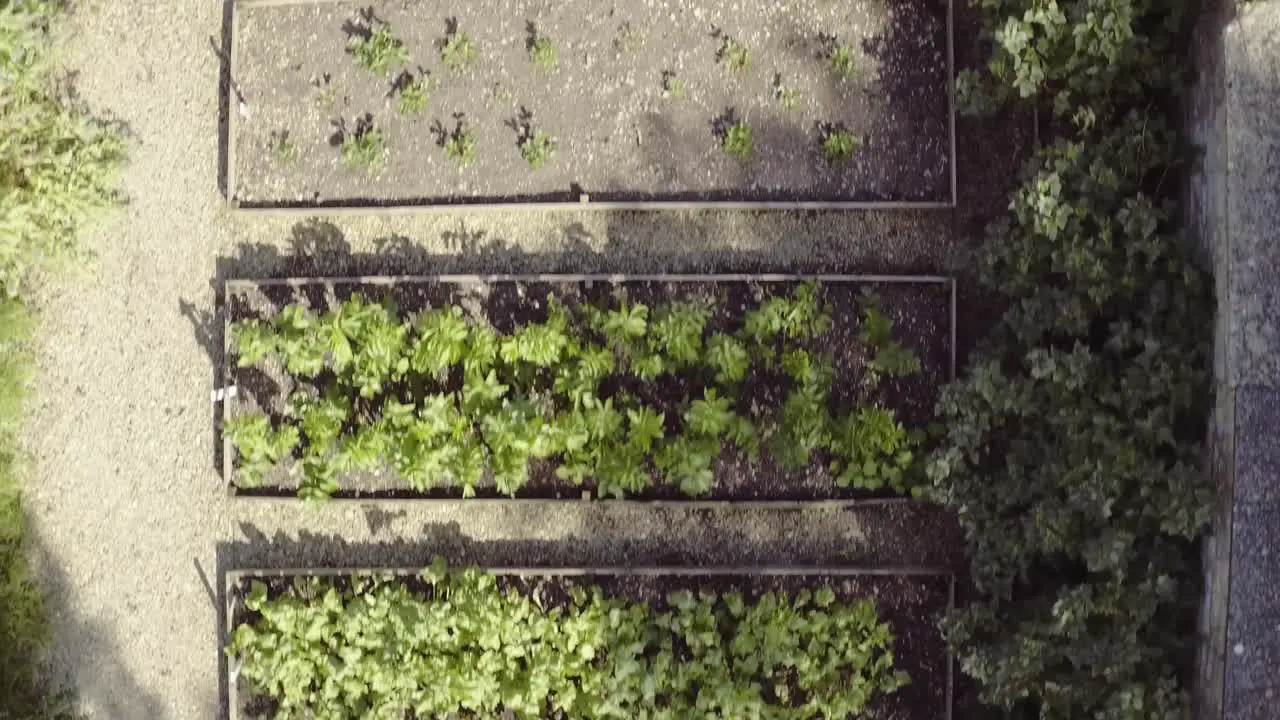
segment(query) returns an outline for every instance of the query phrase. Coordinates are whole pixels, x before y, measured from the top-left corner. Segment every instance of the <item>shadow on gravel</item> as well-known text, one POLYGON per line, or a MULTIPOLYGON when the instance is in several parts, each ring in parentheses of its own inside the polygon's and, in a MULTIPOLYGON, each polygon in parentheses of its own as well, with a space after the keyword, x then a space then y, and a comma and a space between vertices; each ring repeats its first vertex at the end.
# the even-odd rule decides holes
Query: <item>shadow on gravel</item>
MULTIPOLYGON (((0 717, 10 717, 5 711, 24 713, 11 717, 80 717, 75 713, 64 715, 53 708, 69 710, 77 705, 92 710, 96 718, 157 718, 165 716, 162 699, 144 690, 119 660, 116 642, 107 626, 73 611, 70 602, 71 592, 66 574, 45 548, 29 521, 24 544, 39 590, 43 593, 45 616, 54 634, 52 666, 47 677, 46 702, 53 702, 43 715, 36 708, 8 704, 21 701, 5 695, 4 679, 0 677, 0 717), (63 658, 74 657, 81 674, 75 677, 67 677, 63 658), (61 705, 60 691, 65 692, 65 706, 61 705)), ((32 665, 38 665, 41 658, 30 658, 32 665)))

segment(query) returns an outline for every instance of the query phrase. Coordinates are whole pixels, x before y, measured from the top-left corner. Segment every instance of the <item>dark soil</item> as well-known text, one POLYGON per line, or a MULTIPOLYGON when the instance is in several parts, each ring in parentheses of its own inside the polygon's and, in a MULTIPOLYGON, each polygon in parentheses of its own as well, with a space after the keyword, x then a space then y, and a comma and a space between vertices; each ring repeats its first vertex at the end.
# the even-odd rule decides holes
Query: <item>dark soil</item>
MULTIPOLYGON (((796 283, 597 283, 589 289, 580 284, 506 283, 464 286, 423 281, 381 285, 318 282, 299 286, 257 286, 243 293, 232 292, 227 299, 229 321, 275 315, 283 306, 296 301, 320 313, 355 294, 393 303, 402 317, 411 317, 426 308, 457 304, 474 317, 486 317, 499 331, 508 332, 521 324, 545 320, 545 299, 550 292, 568 305, 581 301, 608 302, 624 292, 630 300, 655 305, 666 301, 712 297, 716 310, 707 331, 737 324, 743 310, 756 307, 762 297, 790 294, 796 283)), ((895 338, 920 356, 923 371, 907 379, 883 379, 871 397, 896 411, 907 427, 922 427, 930 421, 938 389, 948 379, 950 369, 949 288, 940 284, 906 283, 826 283, 822 291, 836 324, 813 348, 833 355, 832 405, 836 409, 851 407, 863 393, 858 384, 864 375, 865 354, 857 338, 860 324, 859 293, 868 285, 879 296, 883 312, 894 324, 895 338)), ((789 474, 771 462, 766 451, 756 464, 734 447, 725 447, 716 464, 714 490, 702 500, 804 500, 885 497, 893 492, 838 488, 834 481, 830 459, 820 452, 805 472, 789 474)), ((238 368, 233 352, 227 351, 231 382, 241 390, 231 405, 232 416, 260 410, 277 416, 294 387, 282 368, 238 368)), ((425 494, 412 491, 389 470, 380 473, 344 476, 337 497, 461 497, 460 489, 444 486, 425 494)), ((518 497, 573 498, 595 490, 590 480, 580 487, 556 478, 554 459, 532 463, 529 481, 518 497)), ((660 408, 671 406, 690 394, 677 377, 648 383, 631 383, 627 388, 660 408)), ((778 387, 759 383, 746 388, 737 410, 745 415, 753 402, 762 407, 778 407, 785 398, 778 387)), ((263 488, 237 490, 242 493, 287 496, 295 493, 299 480, 283 469, 269 475, 263 488)), ((674 487, 654 485, 636 499, 690 499, 674 487)), ((488 480, 476 489, 478 497, 500 497, 488 480)))
POLYGON ((597 199, 944 201, 951 199, 947 88, 947 3, 942 0, 803 0, 745 5, 727 0, 518 0, 484 0, 447 6, 415 0, 373 1, 238 8, 236 82, 244 102, 235 139, 236 199, 247 205, 392 204, 578 199, 579 190, 597 199), (411 61, 380 76, 357 65, 346 49, 351 25, 367 9, 405 43, 411 61), (367 113, 385 134, 389 152, 378 174, 344 168, 339 161, 339 122, 350 132, 367 113), (397 111, 393 88, 400 71, 429 74, 433 88, 426 112, 406 117, 397 111), (443 66, 438 48, 450 19, 472 38, 479 54, 473 66, 458 74, 443 66), (459 115, 476 131, 478 161, 465 169, 445 156, 436 129, 455 130, 459 115), (824 127, 843 127, 864 141, 848 163, 831 168, 820 154, 824 127), (744 164, 721 150, 724 119, 745 119, 753 128, 755 154, 744 164), (523 128, 546 131, 558 145, 548 164, 534 172, 522 158, 517 142, 523 128), (530 23, 537 34, 552 39, 558 51, 557 68, 549 73, 533 65, 528 50, 530 23), (751 69, 735 73, 716 59, 727 37, 744 44, 751 56, 751 69), (847 80, 835 75, 826 56, 836 43, 852 47, 859 72, 847 80), (297 150, 297 160, 283 161, 271 147, 272 134, 287 132, 297 150), (779 84, 800 92, 799 107, 784 111, 777 97, 779 84), (685 98, 663 90, 667 76, 685 83, 685 98))
MULTIPOLYGON (((600 586, 608 595, 650 604, 658 611, 665 610, 667 594, 679 590, 708 590, 720 593, 739 592, 750 601, 769 591, 793 594, 803 589, 813 590, 829 585, 841 601, 873 600, 880 620, 889 625, 895 637, 894 652, 895 668, 907 672, 912 682, 894 694, 878 697, 862 717, 866 720, 941 720, 947 716, 947 649, 936 624, 947 611, 950 600, 950 579, 944 576, 857 575, 853 576, 767 576, 745 575, 717 576, 596 575, 585 577, 500 577, 500 584, 538 594, 549 607, 567 602, 567 590, 574 586, 600 586)), ((242 601, 249 591, 249 579, 232 588, 229 630, 255 620, 257 615, 244 608, 242 601)), ((242 717, 271 717, 271 702, 265 698, 248 699, 248 688, 241 683, 231 701, 241 697, 242 717)), ((293 586, 293 578, 265 577, 270 596, 277 597, 293 586)), ((404 582, 429 598, 430 587, 415 577, 405 577, 404 582)), ((338 587, 346 586, 350 578, 335 578, 338 587)))

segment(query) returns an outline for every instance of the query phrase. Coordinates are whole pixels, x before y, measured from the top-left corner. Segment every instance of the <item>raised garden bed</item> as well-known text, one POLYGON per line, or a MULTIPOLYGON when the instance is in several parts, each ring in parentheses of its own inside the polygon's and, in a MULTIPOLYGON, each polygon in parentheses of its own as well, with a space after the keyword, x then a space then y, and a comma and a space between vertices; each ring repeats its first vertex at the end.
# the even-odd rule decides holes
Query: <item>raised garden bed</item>
POLYGON ((375 499, 541 498, 558 499, 622 498, 682 502, 846 503, 899 496, 910 486, 920 439, 915 434, 931 420, 937 389, 954 375, 954 283, 948 278, 875 276, 460 276, 232 281, 226 285, 226 386, 237 390, 223 405, 223 474, 234 496, 375 499))
POLYGON ((389 207, 566 205, 591 208, 746 207, 767 208, 950 207, 955 199, 950 0, 853 0, 836 4, 811 0, 746 6, 727 0, 697 0, 691 3, 489 0, 446 6, 424 0, 238 0, 232 13, 228 142, 228 197, 238 209, 289 211, 389 207))
POLYGON ((297 705, 312 711, 327 700, 350 714, 375 706, 406 717, 442 717, 469 698, 472 710, 498 717, 497 678, 508 680, 507 718, 561 717, 553 709, 580 693, 574 717, 638 717, 644 710, 701 711, 742 717, 736 707, 794 711, 789 717, 857 717, 872 720, 950 720, 952 709, 952 663, 936 622, 954 606, 954 579, 949 572, 929 569, 775 568, 651 568, 446 570, 440 562, 428 570, 237 570, 227 574, 225 617, 230 670, 228 692, 230 720, 271 717, 291 691, 297 705), (434 601, 441 586, 450 589, 449 605, 434 601))

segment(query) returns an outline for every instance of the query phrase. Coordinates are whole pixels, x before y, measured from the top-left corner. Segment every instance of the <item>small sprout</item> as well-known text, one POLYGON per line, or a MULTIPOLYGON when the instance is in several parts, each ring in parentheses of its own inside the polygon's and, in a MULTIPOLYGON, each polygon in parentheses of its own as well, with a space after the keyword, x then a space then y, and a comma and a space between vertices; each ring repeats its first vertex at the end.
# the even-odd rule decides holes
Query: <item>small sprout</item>
POLYGON ((357 122, 356 129, 351 133, 342 128, 341 157, 342 164, 349 169, 363 169, 368 175, 374 175, 381 168, 387 153, 386 139, 382 131, 375 126, 371 116, 367 115, 357 122))
POLYGON ((536 131, 524 137, 520 145, 521 154, 532 169, 536 170, 543 166, 553 154, 555 149, 555 142, 548 133, 541 131, 536 131))
POLYGON ((823 155, 829 165, 840 165, 849 161, 854 151, 862 146, 862 138, 844 129, 831 129, 826 135, 822 143, 823 155))
POLYGON ((311 83, 316 90, 316 103, 318 107, 326 112, 332 111, 335 104, 337 93, 337 88, 332 83, 332 76, 328 72, 322 75, 311 79, 311 83))
POLYGON ((348 49, 359 66, 381 75, 386 73, 393 63, 407 63, 409 59, 408 52, 403 42, 394 36, 389 26, 384 23, 372 28, 363 28, 353 33, 349 41, 348 49))
POLYGON ((431 90, 430 79, 425 73, 415 76, 405 71, 396 82, 395 93, 397 97, 397 111, 402 115, 408 116, 422 113, 427 108, 431 90))
POLYGON ((751 70, 752 60, 751 55, 747 47, 735 39, 726 36, 723 38, 721 47, 717 53, 717 61, 733 72, 743 73, 751 70))
POLYGON ((444 65, 454 72, 462 72, 473 64, 478 56, 477 48, 468 35, 458 27, 456 20, 451 20, 446 23, 446 37, 440 43, 441 60, 444 65))
POLYGON ((850 80, 858 77, 861 73, 855 50, 851 45, 836 45, 830 52, 829 60, 831 71, 843 80, 850 80))
POLYGON ((739 121, 726 129, 722 143, 722 149, 728 154, 732 155, 742 162, 748 161, 754 151, 752 127, 745 121, 739 121))
POLYGON ((444 149, 446 157, 455 160, 459 166, 465 168, 474 163, 477 157, 477 138, 474 130, 461 116, 457 116, 457 123, 455 129, 451 132, 446 131, 443 126, 438 124, 435 131, 440 138, 440 144, 444 149))
POLYGON ((284 166, 294 165, 298 160, 300 155, 299 148, 287 129, 283 129, 271 132, 268 141, 268 147, 272 152, 277 163, 284 166))
POLYGON ((528 29, 530 35, 527 46, 530 57, 535 66, 546 72, 551 72, 555 70, 558 58, 558 51, 552 39, 544 35, 539 34, 533 24, 529 22, 528 29))
POLYGON ((798 89, 783 85, 778 85, 775 90, 775 95, 780 107, 786 111, 791 111, 797 109, 801 105, 802 94, 798 89))
POLYGON ((614 46, 616 50, 625 51, 631 53, 636 53, 643 47, 644 41, 644 36, 638 31, 633 28, 629 22, 624 22, 617 27, 617 35, 614 41, 614 46))
POLYGON ((662 86, 664 97, 668 97, 676 99, 684 99, 687 95, 687 85, 685 80, 676 76, 675 71, 663 71, 662 78, 662 86))

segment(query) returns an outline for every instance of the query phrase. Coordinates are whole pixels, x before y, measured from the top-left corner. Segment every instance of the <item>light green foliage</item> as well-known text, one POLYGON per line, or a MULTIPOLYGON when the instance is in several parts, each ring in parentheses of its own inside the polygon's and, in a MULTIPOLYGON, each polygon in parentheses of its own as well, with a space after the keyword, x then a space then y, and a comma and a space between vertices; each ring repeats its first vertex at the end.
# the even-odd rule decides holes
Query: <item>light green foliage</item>
POLYGON ((739 121, 726 129, 722 142, 722 148, 724 152, 735 157, 742 162, 747 162, 754 152, 753 131, 751 126, 745 121, 739 121))
POLYGON ((369 175, 375 175, 382 167, 388 154, 388 149, 384 133, 381 129, 370 124, 349 132, 344 132, 341 145, 341 162, 347 168, 353 170, 363 170, 369 175))
POLYGON ((826 134, 822 142, 823 157, 829 165, 839 165, 847 163, 852 157, 853 153, 862 146, 862 138, 846 130, 836 129, 826 134))
POLYGON ((870 703, 907 685, 907 675, 894 669, 894 636, 871 600, 838 598, 829 587, 790 593, 765 592, 752 600, 737 593, 673 591, 661 607, 608 596, 599 586, 573 585, 566 602, 549 609, 541 593, 500 589, 494 576, 478 570, 449 570, 439 561, 422 575, 432 592, 419 594, 393 578, 356 579, 349 587, 310 577, 282 593, 274 593, 255 581, 243 601, 250 614, 232 629, 227 649, 255 696, 277 704, 283 717, 499 717, 503 711, 520 720, 555 716, 587 718, 690 717, 757 717, 765 720, 859 717, 870 703))
POLYGON ((638 52, 644 46, 644 35, 633 27, 630 22, 623 22, 618 26, 614 42, 614 46, 616 50, 625 51, 633 54, 638 52))
POLYGON ((287 457, 300 442, 300 436, 296 426, 286 425, 277 428, 273 427, 269 418, 261 412, 230 418, 222 429, 231 441, 237 452, 238 481, 246 487, 255 487, 260 484, 265 474, 287 457))
POLYGON ((775 97, 782 109, 786 111, 790 111, 798 109, 802 102, 803 96, 799 89, 781 84, 775 88, 775 97))
POLYGON ((865 407, 847 416, 837 425, 831 448, 836 460, 833 469, 838 475, 837 482, 841 487, 853 487, 874 490, 889 487, 902 494, 910 490, 908 474, 913 467, 916 458, 914 450, 919 441, 894 416, 892 411, 878 407, 865 407))
POLYGON ((556 68, 558 57, 558 51, 553 41, 549 37, 542 35, 536 35, 530 44, 529 49, 530 58, 534 65, 545 72, 553 72, 556 68))
POLYGON ((461 167, 467 167, 474 163, 477 158, 477 137, 473 128, 463 121, 459 121, 458 125, 445 141, 444 147, 445 155, 456 162, 461 167))
POLYGON ((431 84, 430 77, 425 74, 421 74, 415 77, 407 77, 399 85, 396 91, 396 103, 397 111, 402 115, 408 116, 420 114, 427 109, 431 91, 431 84))
POLYGON ((270 134, 268 140, 268 148, 277 164, 284 166, 290 166, 296 164, 300 156, 300 152, 296 142, 288 130, 277 130, 270 134))
MULTIPOLYGON (((514 495, 528 482, 531 461, 550 458, 561 481, 593 486, 597 495, 619 497, 642 493, 661 482, 691 496, 714 491, 716 463, 729 445, 755 463, 765 446, 787 470, 804 470, 818 450, 832 447, 837 421, 831 409, 832 359, 824 353, 802 346, 831 328, 819 285, 802 283, 788 295, 773 295, 743 317, 738 330, 709 330, 716 311, 708 299, 669 302, 652 307, 620 296, 600 305, 545 298, 546 317, 501 334, 488 324, 471 321, 457 306, 428 309, 411 320, 401 319, 394 308, 356 296, 319 316, 294 303, 270 319, 248 318, 231 323, 230 337, 238 366, 283 365, 298 386, 283 416, 242 422, 229 437, 241 451, 239 468, 252 483, 300 449, 304 497, 319 498, 335 492, 344 473, 390 469, 418 492, 449 486, 470 496, 488 476, 498 492, 514 495), (601 393, 608 379, 675 383, 679 413, 673 417, 624 389, 601 393), (740 392, 779 366, 792 384, 783 408, 741 406, 740 392)), ((894 452, 877 439, 839 451, 891 465, 894 452)), ((878 343, 891 341, 891 326, 876 327, 878 343)))
POLYGON ((682 78, 676 76, 674 72, 667 71, 663 73, 662 82, 662 88, 665 96, 675 99, 683 99, 687 97, 687 82, 682 78))
POLYGON ((409 62, 408 51, 403 42, 394 35, 389 25, 377 23, 361 32, 355 34, 348 40, 348 51, 353 57, 357 65, 379 75, 385 75, 393 65, 402 64, 409 62))
POLYGON ((441 62, 454 73, 461 73, 473 65, 478 57, 478 51, 474 43, 467 33, 455 27, 440 44, 441 62))
POLYGON ((929 497, 956 511, 969 540, 973 578, 981 597, 946 623, 961 668, 977 682, 983 701, 1014 714, 1043 718, 1192 718, 1193 709, 1185 686, 1187 649, 1195 642, 1194 602, 1201 596, 1198 543, 1220 498, 1204 470, 1204 422, 1209 413, 1213 296, 1211 284, 1179 230, 1181 190, 1188 147, 1170 128, 1183 99, 1189 43, 1186 3, 1142 0, 1103 4, 1047 4, 1022 0, 986 0, 985 32, 995 41, 986 74, 962 73, 957 88, 961 110, 992 112, 1021 97, 1030 100, 1015 110, 1050 108, 1055 118, 1012 198, 1010 214, 991 225, 976 268, 983 282, 1006 296, 1008 309, 958 382, 945 391, 938 405, 947 433, 929 461, 929 497))
POLYGON ((730 71, 737 73, 744 73, 750 70, 752 65, 752 59, 750 51, 745 45, 733 38, 724 37, 720 48, 717 53, 717 61, 730 71))
POLYGON ((857 50, 853 46, 841 44, 833 48, 829 57, 829 66, 832 73, 842 80, 851 80, 857 78, 861 73, 857 50))
POLYGON ((549 134, 543 131, 535 131, 526 136, 521 142, 520 149, 522 156, 532 169, 540 169, 554 154, 556 144, 549 134))

